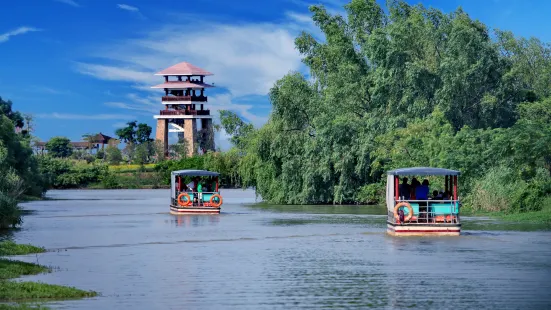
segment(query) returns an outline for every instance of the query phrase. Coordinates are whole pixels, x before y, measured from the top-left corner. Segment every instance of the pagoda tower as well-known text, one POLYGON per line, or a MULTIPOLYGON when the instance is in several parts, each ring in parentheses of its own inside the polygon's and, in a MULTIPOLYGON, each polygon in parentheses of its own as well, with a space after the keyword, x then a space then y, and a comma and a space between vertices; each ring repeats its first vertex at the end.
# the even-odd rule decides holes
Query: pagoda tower
POLYGON ((215 86, 204 83, 204 77, 209 76, 214 74, 186 62, 183 62, 172 66, 157 73, 154 75, 164 76, 164 83, 152 87, 153 89, 164 89, 164 95, 161 101, 165 108, 158 114, 153 117, 157 119, 156 136, 156 140, 161 141, 164 147, 165 156, 168 156, 168 132, 177 132, 180 142, 186 142, 188 156, 192 156, 200 151, 204 153, 215 149, 214 142, 214 135, 212 117, 209 110, 204 107, 207 102, 207 96, 204 95, 205 88, 210 88, 215 86))

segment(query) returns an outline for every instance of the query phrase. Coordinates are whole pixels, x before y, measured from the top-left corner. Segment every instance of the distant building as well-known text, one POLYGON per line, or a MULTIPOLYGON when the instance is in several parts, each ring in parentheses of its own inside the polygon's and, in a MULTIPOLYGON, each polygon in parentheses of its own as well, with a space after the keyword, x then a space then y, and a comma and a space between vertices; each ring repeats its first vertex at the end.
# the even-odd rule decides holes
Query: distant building
MULTIPOLYGON (((81 141, 75 142, 71 141, 70 143, 73 147, 74 150, 99 150, 101 144, 101 149, 103 150, 106 144, 113 143, 118 144, 118 139, 105 135, 100 132, 91 138, 90 141, 81 141)), ((33 146, 36 151, 42 153, 46 150, 46 146, 47 142, 36 142, 33 146)))

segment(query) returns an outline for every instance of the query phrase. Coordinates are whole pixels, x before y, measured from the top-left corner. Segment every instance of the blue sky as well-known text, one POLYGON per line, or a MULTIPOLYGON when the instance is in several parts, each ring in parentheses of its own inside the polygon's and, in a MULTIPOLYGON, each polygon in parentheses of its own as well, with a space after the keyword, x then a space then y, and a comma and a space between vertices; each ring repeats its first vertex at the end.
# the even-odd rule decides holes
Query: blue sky
MULTIPOLYGON (((66 136, 74 141, 80 140, 83 134, 101 132, 111 135, 127 121, 136 120, 147 123, 155 129, 155 122, 152 115, 161 108, 160 99, 162 92, 148 88, 163 81, 153 73, 185 60, 214 73, 205 81, 215 83, 216 89, 207 91, 211 110, 230 109, 259 127, 266 121, 270 108, 267 92, 276 80, 292 70, 306 72, 294 47, 294 39, 301 30, 317 32, 309 19, 308 4, 323 3, 332 12, 342 12, 342 5, 348 1, 334 0, 265 0, 261 1, 195 0, 32 0, 5 2, 0 13, 0 97, 13 101, 16 110, 35 115, 35 135, 43 141, 58 135, 66 136)), ((416 0, 408 0, 410 4, 422 3, 449 12, 460 6, 473 18, 478 19, 490 27, 513 31, 516 35, 537 37, 546 42, 551 42, 550 23, 551 1, 491 0, 416 0)), ((218 145, 224 149, 230 146, 225 135, 220 133, 217 137, 218 145)))

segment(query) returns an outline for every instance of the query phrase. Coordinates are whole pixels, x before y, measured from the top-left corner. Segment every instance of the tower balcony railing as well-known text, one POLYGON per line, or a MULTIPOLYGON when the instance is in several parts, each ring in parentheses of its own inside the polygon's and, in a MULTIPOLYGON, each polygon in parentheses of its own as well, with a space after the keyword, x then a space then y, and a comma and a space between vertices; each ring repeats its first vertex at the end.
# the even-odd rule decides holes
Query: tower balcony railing
POLYGON ((203 102, 207 102, 207 96, 163 96, 162 98, 162 102, 184 101, 192 101, 203 102))
POLYGON ((206 116, 210 115, 210 110, 160 110, 160 115, 173 115, 177 116, 178 115, 191 115, 206 116))

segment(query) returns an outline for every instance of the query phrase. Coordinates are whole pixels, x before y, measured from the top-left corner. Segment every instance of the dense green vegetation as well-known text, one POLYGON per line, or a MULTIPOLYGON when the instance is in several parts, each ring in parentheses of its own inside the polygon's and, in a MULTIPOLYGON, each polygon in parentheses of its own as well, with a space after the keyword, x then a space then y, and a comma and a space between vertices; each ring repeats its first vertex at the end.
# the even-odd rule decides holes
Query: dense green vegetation
POLYGON ((7 240, 7 241, 0 242, 0 255, 8 256, 9 255, 24 255, 29 254, 42 253, 46 250, 42 247, 37 247, 32 245, 26 244, 18 244, 12 241, 7 240))
POLYGON ((229 128, 234 137, 235 152, 240 155, 238 172, 245 186, 253 186, 264 199, 276 203, 293 204, 381 202, 384 197, 384 173, 390 169, 412 166, 434 166, 461 170, 460 193, 465 204, 479 211, 524 212, 541 210, 550 202, 551 186, 551 49, 537 39, 517 38, 507 31, 491 30, 459 9, 449 14, 399 1, 389 1, 388 14, 373 0, 353 0, 346 6, 347 18, 331 15, 321 6, 312 6, 313 20, 326 37, 322 43, 306 32, 296 38, 296 45, 310 71, 308 76, 292 72, 280 79, 269 92, 273 109, 267 124, 258 130, 229 128))
POLYGON ((23 118, 20 113, 12 110, 12 101, 5 101, 0 98, 0 175, 2 175, 2 180, 0 183, 0 229, 14 227, 21 224, 21 211, 17 204, 24 196, 39 197, 45 192, 46 185, 38 170, 38 163, 32 152, 30 145, 31 141, 31 137, 27 130, 23 130, 24 122, 23 118))

